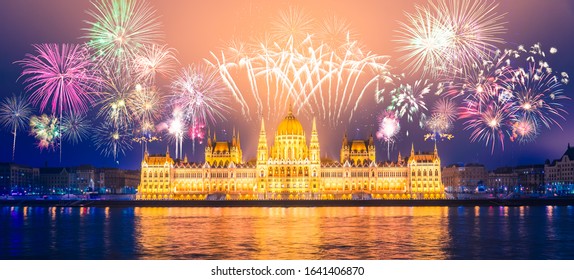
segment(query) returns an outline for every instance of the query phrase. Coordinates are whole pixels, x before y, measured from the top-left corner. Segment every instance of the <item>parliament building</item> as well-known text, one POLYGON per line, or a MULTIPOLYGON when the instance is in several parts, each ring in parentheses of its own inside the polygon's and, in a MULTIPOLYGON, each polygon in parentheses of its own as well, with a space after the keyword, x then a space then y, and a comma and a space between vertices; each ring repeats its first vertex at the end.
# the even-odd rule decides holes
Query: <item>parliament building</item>
POLYGON ((189 163, 187 157, 181 160, 171 158, 168 150, 165 155, 149 155, 146 151, 141 168, 141 179, 136 198, 146 200, 278 200, 311 199, 429 199, 445 198, 444 187, 441 181, 441 168, 440 159, 435 145, 434 151, 429 153, 415 153, 413 144, 409 156, 402 158, 400 151, 396 162, 377 162, 373 136, 365 140, 348 140, 346 134, 343 138, 339 161, 321 159, 319 138, 314 119, 309 144, 302 125, 290 111, 278 126, 272 145, 267 142, 267 133, 263 120, 261 124, 256 159, 244 163, 239 135, 234 132, 231 141, 217 141, 216 136, 208 136, 205 152, 205 163, 189 163))

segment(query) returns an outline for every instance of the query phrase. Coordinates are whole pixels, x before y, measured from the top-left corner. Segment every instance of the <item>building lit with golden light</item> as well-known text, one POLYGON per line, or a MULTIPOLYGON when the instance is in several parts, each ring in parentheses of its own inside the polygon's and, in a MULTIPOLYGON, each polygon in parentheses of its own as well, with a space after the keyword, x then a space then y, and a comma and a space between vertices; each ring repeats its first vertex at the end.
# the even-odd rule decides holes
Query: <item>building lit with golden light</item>
POLYGON ((321 159, 319 137, 314 119, 309 144, 302 125, 290 111, 277 127, 272 145, 267 144, 267 131, 262 120, 257 150, 257 156, 255 160, 247 162, 243 161, 239 134, 234 131, 231 142, 217 140, 215 135, 208 137, 205 149, 205 160, 202 164, 188 162, 187 157, 182 160, 173 160, 168 151, 163 155, 150 155, 146 153, 142 162, 141 182, 138 188, 138 199, 240 200, 265 199, 269 200, 286 199, 433 199, 445 197, 441 176, 440 159, 436 146, 432 153, 415 153, 413 144, 409 156, 404 158, 399 154, 396 162, 377 162, 373 136, 365 140, 348 140, 346 134, 343 138, 339 161, 321 159))

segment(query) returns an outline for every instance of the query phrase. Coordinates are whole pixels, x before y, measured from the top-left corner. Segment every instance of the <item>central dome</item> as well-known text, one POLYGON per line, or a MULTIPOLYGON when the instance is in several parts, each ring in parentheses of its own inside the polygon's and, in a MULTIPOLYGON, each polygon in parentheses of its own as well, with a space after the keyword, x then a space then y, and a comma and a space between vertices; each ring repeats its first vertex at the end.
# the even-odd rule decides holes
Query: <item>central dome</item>
POLYGON ((279 125, 277 130, 277 134, 280 135, 304 135, 304 131, 302 126, 300 122, 296 119, 292 112, 291 107, 289 107, 289 111, 287 116, 285 118, 279 125))

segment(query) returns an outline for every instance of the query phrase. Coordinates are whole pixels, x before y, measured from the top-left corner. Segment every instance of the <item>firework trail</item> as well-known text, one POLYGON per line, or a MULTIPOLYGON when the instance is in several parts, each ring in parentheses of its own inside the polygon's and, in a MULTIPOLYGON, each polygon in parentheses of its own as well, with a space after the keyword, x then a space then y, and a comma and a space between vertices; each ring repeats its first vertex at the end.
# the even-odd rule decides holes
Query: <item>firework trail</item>
POLYGON ((242 112, 246 117, 256 119, 262 116, 270 123, 275 123, 280 119, 281 113, 287 110, 288 99, 294 106, 296 113, 302 112, 317 116, 334 126, 340 124, 340 120, 347 115, 350 121, 360 102, 371 87, 388 72, 388 57, 365 52, 358 41, 353 38, 346 22, 333 17, 321 24, 297 8, 281 13, 277 22, 272 23, 272 33, 263 37, 260 41, 251 43, 233 42, 218 55, 212 53, 213 61, 209 63, 217 68, 224 82, 230 89, 233 97, 240 104, 242 112), (248 88, 240 86, 243 80, 247 80, 248 88))
POLYGON ((152 45, 158 43, 163 36, 160 30, 161 25, 154 11, 146 2, 137 0, 103 0, 92 2, 93 8, 86 13, 93 19, 86 21, 90 28, 85 28, 86 34, 84 38, 88 39, 88 45, 95 50, 96 54, 101 60, 106 62, 115 61, 125 62, 133 61, 137 54, 147 45, 152 45))
POLYGON ((46 149, 50 150, 54 150, 57 145, 61 137, 61 131, 59 123, 58 118, 44 114, 40 116, 32 116, 30 119, 30 125, 31 133, 38 141, 37 145, 40 150, 46 149))
POLYGON ((4 126, 5 128, 10 129, 13 135, 12 160, 14 160, 15 156, 15 151, 17 131, 19 129, 24 129, 29 119, 32 112, 32 109, 26 98, 25 99, 22 95, 18 96, 13 95, 12 97, 8 97, 4 98, 0 104, 0 125, 4 126))
POLYGON ((167 131, 169 135, 176 145, 175 150, 176 153, 175 158, 179 158, 182 154, 182 150, 183 139, 185 135, 185 129, 184 116, 182 110, 176 108, 173 111, 173 118, 168 121, 167 127, 167 131))
MULTIPOLYGON (((98 77, 94 73, 94 64, 89 58, 87 50, 80 45, 64 44, 60 46, 55 44, 42 44, 38 45, 33 45, 38 55, 27 54, 25 59, 15 62, 23 66, 23 71, 21 77, 27 77, 24 81, 26 90, 33 91, 29 98, 33 105, 40 104, 40 112, 44 112, 50 103, 50 112, 53 114, 59 114, 61 120, 64 112, 72 114, 78 114, 86 112, 91 104, 97 97, 96 91, 100 81, 98 77)), ((62 146, 60 142, 60 161, 62 146)))

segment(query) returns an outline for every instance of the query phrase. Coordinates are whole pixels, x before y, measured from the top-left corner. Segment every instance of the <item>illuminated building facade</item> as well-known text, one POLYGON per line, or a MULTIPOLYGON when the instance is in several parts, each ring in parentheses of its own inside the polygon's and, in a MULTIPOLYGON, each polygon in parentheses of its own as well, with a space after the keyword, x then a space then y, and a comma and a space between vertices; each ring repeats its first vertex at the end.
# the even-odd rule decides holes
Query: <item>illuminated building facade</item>
POLYGON ((556 159, 551 162, 547 160, 544 166, 544 179, 545 183, 548 188, 547 190, 558 193, 573 193, 574 187, 574 147, 571 147, 569 142, 566 150, 560 159, 556 159))
POLYGON ((309 145, 307 145, 307 137, 301 124, 290 111, 276 130, 273 144, 269 146, 267 142, 267 131, 262 120, 257 150, 257 158, 253 161, 243 162, 239 135, 234 131, 231 142, 217 142, 216 135, 208 136, 204 163, 190 163, 187 159, 175 160, 171 158, 168 150, 165 155, 150 155, 146 153, 142 162, 141 182, 138 188, 138 199, 206 199, 210 200, 233 199, 408 199, 412 198, 429 199, 444 198, 444 189, 441 179, 440 159, 436 147, 431 153, 415 153, 413 144, 409 157, 404 158, 399 154, 396 162, 376 162, 376 151, 372 135, 368 140, 348 140, 346 134, 343 140, 339 161, 320 159, 320 146, 315 119, 313 121, 309 145))

